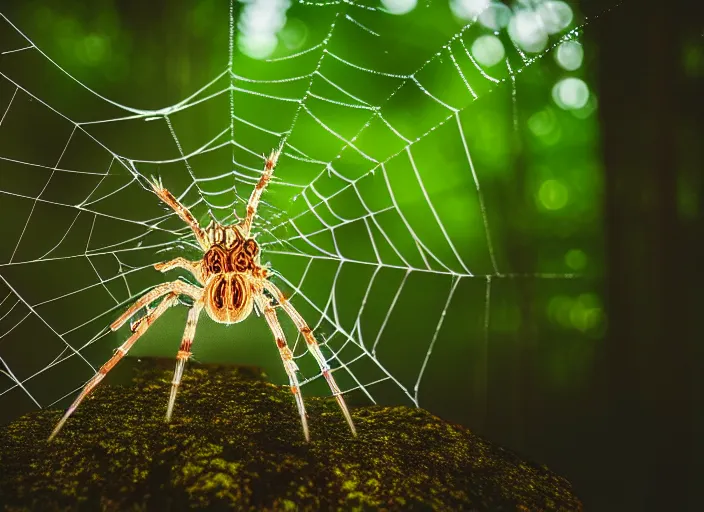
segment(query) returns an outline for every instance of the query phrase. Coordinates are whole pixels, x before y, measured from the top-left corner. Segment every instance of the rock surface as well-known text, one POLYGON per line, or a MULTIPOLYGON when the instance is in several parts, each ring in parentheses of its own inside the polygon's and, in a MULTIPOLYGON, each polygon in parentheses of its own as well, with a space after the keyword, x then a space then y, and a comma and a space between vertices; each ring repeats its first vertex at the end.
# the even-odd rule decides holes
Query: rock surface
POLYGON ((558 510, 569 511, 582 510, 582 505, 565 479, 475 435, 463 427, 445 422, 422 410, 405 407, 364 407, 351 410, 359 435, 353 438, 333 398, 306 397, 312 441, 306 444, 289 388, 274 386, 253 368, 193 365, 185 372, 172 423, 163 420, 174 364, 153 360, 140 364, 132 386, 100 385, 75 413, 52 444, 45 441, 63 411, 53 410, 34 412, 0 428, 0 501, 6 511, 33 510, 318 510, 343 509, 522 511, 558 510))

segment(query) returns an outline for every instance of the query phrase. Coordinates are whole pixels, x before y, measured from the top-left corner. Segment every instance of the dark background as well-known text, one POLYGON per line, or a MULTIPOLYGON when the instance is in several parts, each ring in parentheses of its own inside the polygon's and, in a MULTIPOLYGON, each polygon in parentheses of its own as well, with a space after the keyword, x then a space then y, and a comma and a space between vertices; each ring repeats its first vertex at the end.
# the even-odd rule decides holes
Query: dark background
POLYGON ((693 510, 699 507, 698 497, 704 478, 702 459, 702 355, 703 328, 700 318, 702 308, 703 214, 701 202, 687 214, 680 199, 684 193, 702 197, 702 125, 704 121, 701 62, 693 74, 685 63, 693 47, 701 55, 703 30, 693 10, 677 1, 661 12, 626 2, 604 19, 598 34, 601 51, 599 62, 602 134, 606 184, 607 295, 610 313, 607 349, 602 355, 599 367, 604 393, 602 435, 605 457, 603 487, 605 494, 635 510, 693 510))
MULTIPOLYGON (((514 105, 510 86, 488 93, 461 115, 480 175, 500 268, 516 278, 493 275, 484 242, 471 256, 472 269, 492 277, 488 329, 484 330, 486 279, 463 279, 435 349, 432 366, 423 380, 422 406, 548 466, 571 481, 588 510, 698 510, 704 478, 704 415, 702 403, 704 280, 702 146, 704 54, 701 18, 683 2, 655 6, 633 1, 580 3, 586 65, 576 73, 588 82, 599 108, 582 119, 551 106, 549 90, 562 74, 547 57, 518 77, 514 105), (552 211, 536 199, 540 184, 550 177, 570 186, 568 206, 552 211), (549 112, 559 128, 558 144, 542 142, 529 127, 536 112, 549 112), (577 279, 541 279, 535 273, 567 275, 576 270, 565 264, 565 253, 577 247, 588 261, 577 279), (586 323, 584 307, 595 310, 598 320, 586 323)), ((226 63, 228 2, 106 2, 87 7, 79 2, 2 2, 0 10, 43 50, 79 80, 116 102, 147 110, 177 103, 220 73, 226 63)), ((452 281, 435 277, 410 282, 401 320, 384 337, 395 371, 413 381, 452 281), (433 310, 425 319, 423 303, 433 310)), ((77 288, 79 278, 92 270, 67 261, 10 266, 10 256, 29 203, 0 194, 0 210, 9 221, 3 227, 0 275, 34 303, 77 288)), ((83 99, 66 76, 54 72, 33 54, 13 61, 0 56, 0 69, 63 113, 77 119, 115 117, 124 113, 83 99)), ((278 382, 286 382, 264 326, 250 321, 235 347, 222 342, 224 328, 201 321, 196 354, 200 360, 260 364, 278 382)), ((0 157, 20 151, 27 163, 62 149, 68 128, 28 103, 18 108, 23 115, 0 126, 0 157)), ((449 157, 431 146, 419 149, 416 158, 432 162, 419 170, 429 180, 436 167, 446 169, 449 184, 430 189, 436 203, 472 204, 472 217, 441 211, 445 224, 458 237, 482 225, 473 196, 452 195, 467 174, 462 151, 437 136, 432 143, 451 152, 449 157)), ((448 24, 447 6, 436 1, 408 15, 414 22, 397 34, 399 68, 412 65, 461 26, 448 24)), ((20 377, 49 364, 50 333, 32 317, 8 333, 13 323, 1 324, 0 355, 20 377)), ((53 327, 68 317, 70 327, 80 323, 74 306, 107 314, 91 322, 92 332, 75 332, 78 347, 108 323, 119 307, 91 292, 41 312, 53 327)), ((173 140, 118 127, 100 133, 118 153, 135 150, 150 160, 174 155, 173 140)), ((72 358, 27 384, 45 406, 91 375, 72 358)), ((185 319, 185 310, 171 311, 133 354, 172 356, 185 319)), ((200 132, 219 133, 219 111, 227 111, 227 101, 214 100, 215 106, 176 126, 185 144, 195 145, 200 132)), ((132 195, 112 205, 112 214, 144 220, 161 211, 133 184, 132 195)), ((294 5, 288 17, 306 20, 312 40, 325 30, 337 6, 310 10, 294 5)), ((0 162, 0 190, 18 190, 37 180, 29 169, 0 162)), ((274 185, 263 216, 294 215, 302 207, 274 185)), ((16 389, 0 396, 5 422, 35 406, 16 389)), ((262 121, 289 115, 267 104, 237 103, 240 115, 262 121)), ((63 164, 68 168, 91 169, 110 165, 104 154, 79 151, 63 164)), ((117 334, 82 350, 91 363, 100 365, 122 340, 117 334)), ((148 272, 135 274, 132 290, 110 289, 123 303, 138 291, 163 279, 148 272)), ((157 171, 178 189, 191 180, 164 166, 138 168, 145 176, 157 171)), ((40 211, 41 228, 65 232, 67 225, 59 211, 40 211)), ((245 134, 246 145, 265 152, 276 140, 245 134)), ((404 106, 430 120, 435 112, 426 104, 409 98, 404 106)), ((307 169, 284 159, 279 174, 288 181, 307 169)), ((303 124, 294 135, 328 148, 314 129, 303 124)), ((380 70, 389 64, 375 48, 367 47, 368 62, 380 70)), ((343 32, 338 43, 365 51, 364 40, 343 32)), ((372 96, 386 97, 382 81, 359 85, 372 96)), ((301 270, 282 257, 271 256, 277 267, 293 275, 301 270)), ((127 228, 105 224, 104 229, 123 241, 133 234, 127 228)), ((246 58, 232 67, 242 75, 260 70, 246 58)), ((0 81, 0 113, 15 89, 0 81)), ((142 266, 167 257, 152 252, 129 263, 142 266)), ((396 190, 406 192, 409 208, 422 203, 400 180, 396 190)), ((53 192, 70 204, 71 187, 58 182, 53 192)), ((321 277, 305 293, 329 291, 329 279, 321 277)), ((328 71, 347 84, 358 78, 350 71, 328 71)), ((0 35, 9 49, 18 47, 4 24, 0 35)), ((351 274, 350 296, 368 274, 351 274)), ((111 263, 97 256, 92 261, 108 276, 111 263)), ((404 397, 380 391, 381 402, 396 403, 404 397)), ((259 162, 233 150, 234 157, 256 168, 259 162)), ((227 209, 240 191, 233 191, 219 205, 227 209)), ((86 235, 66 243, 72 255, 86 235)), ((408 166, 388 165, 402 177, 408 166)), ((127 178, 115 170, 112 186, 127 178)), ((216 172, 194 163, 195 172, 216 172)), ((392 273, 383 277, 396 283, 400 276, 392 273)), ((382 314, 390 307, 378 297, 382 314)), ((197 208, 196 217, 205 219, 205 209, 197 208)))

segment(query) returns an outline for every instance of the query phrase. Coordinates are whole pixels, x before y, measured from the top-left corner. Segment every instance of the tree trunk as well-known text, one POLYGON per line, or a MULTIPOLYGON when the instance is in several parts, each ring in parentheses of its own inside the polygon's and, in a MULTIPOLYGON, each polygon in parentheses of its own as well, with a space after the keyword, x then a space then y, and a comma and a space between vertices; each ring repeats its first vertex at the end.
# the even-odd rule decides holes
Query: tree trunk
POLYGON ((695 256, 701 249, 701 206, 694 221, 684 221, 678 209, 678 184, 687 165, 678 147, 692 109, 701 103, 701 89, 687 88, 683 59, 684 38, 695 30, 697 16, 689 16, 673 3, 663 10, 627 0, 598 20, 600 80, 599 93, 606 193, 607 291, 609 329, 603 361, 606 410, 607 454, 612 457, 611 474, 604 475, 604 505, 614 510, 623 510, 626 503, 635 510, 689 510, 693 507, 694 463, 693 444, 694 376, 697 339, 701 343, 694 304, 702 302, 689 285, 700 278, 702 259, 695 256))

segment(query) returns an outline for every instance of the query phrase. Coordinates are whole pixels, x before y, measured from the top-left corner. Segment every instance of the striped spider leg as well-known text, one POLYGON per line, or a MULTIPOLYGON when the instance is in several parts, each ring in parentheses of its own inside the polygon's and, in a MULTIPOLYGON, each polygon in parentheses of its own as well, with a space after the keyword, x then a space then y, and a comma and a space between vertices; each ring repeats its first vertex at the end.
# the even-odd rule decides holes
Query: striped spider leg
POLYGON ((165 419, 168 423, 171 419, 177 394, 181 381, 186 361, 191 357, 191 347, 194 337, 199 316, 204 306, 202 300, 198 300, 190 309, 181 344, 177 353, 177 362, 172 381, 172 385, 165 419))
POLYGON ((251 228, 260 200, 262 194, 273 174, 274 168, 283 148, 283 144, 271 152, 269 157, 265 159, 265 166, 260 179, 251 194, 247 206, 245 219, 240 224, 242 233, 247 238, 250 234, 251 228))
POLYGON ((176 213, 192 230, 199 244, 204 251, 211 245, 208 242, 206 230, 200 227, 199 223, 187 208, 170 192, 164 188, 160 179, 154 178, 150 183, 154 192, 162 201, 173 209, 176 213))
POLYGON ((306 442, 310 440, 310 436, 304 402, 300 391, 300 387, 297 375, 298 368, 292 352, 288 346, 285 335, 276 315, 276 310, 270 303, 269 299, 260 292, 255 298, 256 303, 258 307, 262 312, 275 339, 283 365, 289 379, 289 386, 295 398, 306 442))
MULTIPOLYGON (((266 290, 274 297, 294 323, 300 333, 304 336, 308 350, 313 355, 317 362, 324 378, 325 378, 343 413, 352 433, 356 436, 356 430, 349 411, 342 395, 341 391, 332 375, 331 370, 313 334, 312 330, 307 324, 303 318, 279 289, 278 287, 268 280, 264 280, 263 285, 266 290)), ((306 426, 304 422, 304 431, 306 430, 306 426)), ((276 343, 279 344, 278 338, 276 343)))
POLYGON ((57 424, 49 437, 49 442, 57 435, 67 420, 82 402, 105 377, 110 370, 123 358, 137 341, 148 329, 168 308, 177 303, 179 294, 188 295, 197 300, 200 296, 200 290, 180 281, 176 281, 158 286, 144 295, 126 312, 110 326, 113 331, 120 327, 140 309, 147 306, 152 302, 166 295, 157 306, 144 317, 134 324, 132 334, 121 346, 116 349, 115 353, 86 384, 81 392, 57 424))

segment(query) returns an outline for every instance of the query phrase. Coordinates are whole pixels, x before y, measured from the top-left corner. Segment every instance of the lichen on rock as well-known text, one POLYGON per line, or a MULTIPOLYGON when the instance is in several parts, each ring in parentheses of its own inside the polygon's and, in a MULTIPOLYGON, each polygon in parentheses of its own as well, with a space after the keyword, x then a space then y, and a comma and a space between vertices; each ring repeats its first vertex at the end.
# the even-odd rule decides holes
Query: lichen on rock
POLYGON ((47 444, 47 437, 63 411, 49 410, 27 414, 0 429, 0 501, 6 510, 310 510, 391 509, 506 511, 582 510, 582 506, 565 479, 477 436, 462 426, 448 423, 419 408, 374 406, 352 409, 359 436, 353 438, 333 398, 306 397, 306 406, 311 419, 311 442, 305 443, 290 390, 268 383, 261 373, 250 368, 195 364, 185 373, 177 404, 178 413, 170 424, 163 420, 173 369, 156 360, 142 361, 131 386, 102 385, 77 410, 54 441, 47 444))

